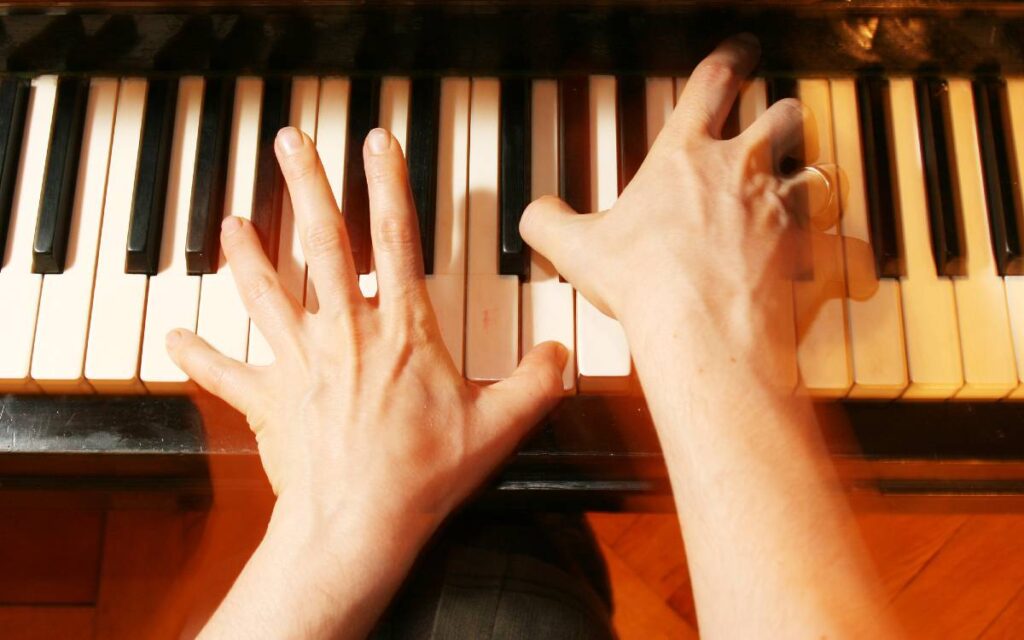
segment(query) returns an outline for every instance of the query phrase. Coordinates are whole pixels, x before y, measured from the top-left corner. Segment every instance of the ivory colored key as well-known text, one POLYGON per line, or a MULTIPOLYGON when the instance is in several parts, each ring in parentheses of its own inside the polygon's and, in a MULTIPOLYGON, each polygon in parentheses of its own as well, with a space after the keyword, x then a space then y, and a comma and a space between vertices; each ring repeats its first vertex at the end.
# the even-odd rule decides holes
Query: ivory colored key
POLYGON ((190 205, 203 95, 203 78, 187 77, 180 80, 170 164, 167 195, 158 272, 149 278, 140 369, 141 380, 150 392, 172 392, 186 390, 193 387, 188 378, 167 355, 165 343, 167 333, 176 327, 195 331, 197 323, 201 276, 188 274, 186 252, 190 205))
POLYGON ((970 81, 965 79, 949 79, 948 95, 958 178, 966 248, 966 275, 953 279, 959 324, 963 364, 964 385, 957 394, 957 398, 999 399, 1016 387, 1018 381, 1003 280, 998 275, 990 241, 982 178, 972 93, 970 81))
POLYGON ((444 78, 441 82, 435 224, 433 273, 426 277, 427 288, 442 336, 454 363, 460 373, 464 370, 466 244, 467 214, 467 186, 471 81, 466 78, 444 78))
POLYGON ((647 90, 646 95, 647 121, 646 126, 648 150, 651 147, 664 126, 668 121, 674 109, 676 95, 672 78, 647 78, 646 83, 647 90))
MULTIPOLYGON (((237 80, 224 205, 224 216, 231 215, 248 219, 251 215, 258 143, 263 80, 259 78, 243 77, 237 80)), ((223 354, 244 362, 247 356, 249 317, 236 287, 230 266, 221 251, 218 271, 204 275, 201 290, 197 334, 223 354)))
MULTIPOLYGON (((813 274, 810 280, 794 280, 793 290, 797 332, 797 359, 802 380, 811 396, 838 397, 846 395, 852 385, 852 375, 849 360, 845 313, 844 262, 841 238, 834 227, 822 235, 814 235, 811 242, 813 274)), ((827 79, 797 80, 797 95, 816 120, 805 132, 803 159, 809 165, 820 163, 835 164, 833 141, 830 86, 827 79)), ((827 205, 834 211, 824 213, 837 220, 838 196, 827 205)))
POLYGON ((111 149, 109 176, 97 260, 94 290, 85 363, 85 377, 94 388, 101 392, 120 393, 138 392, 143 390, 138 374, 147 285, 146 273, 125 273, 125 250, 131 218, 135 185, 117 184, 111 181, 124 176, 136 176, 147 95, 147 81, 140 78, 125 78, 120 84, 111 149))
MULTIPOLYGON (((332 77, 321 80, 317 121, 317 129, 316 146, 336 203, 340 209, 344 184, 348 127, 348 104, 350 83, 347 78, 332 77)), ((312 280, 307 279, 305 304, 307 309, 314 312, 319 308, 312 280)))
MULTIPOLYGON (((852 385, 848 395, 853 398, 891 399, 900 396, 908 383, 899 283, 896 279, 877 278, 872 261, 858 261, 857 255, 846 251, 847 292, 846 305, 852 378, 852 385)), ((838 193, 846 196, 841 202, 840 229, 850 246, 859 241, 866 249, 871 241, 865 189, 855 86, 852 79, 831 80, 833 130, 836 162, 841 169, 840 178, 847 183, 838 188, 838 193)), ((864 251, 862 255, 872 255, 870 251, 864 251)))
MULTIPOLYGON (((391 132, 398 142, 404 153, 406 147, 410 90, 410 83, 408 78, 386 77, 381 80, 380 99, 379 126, 391 132)), ((371 269, 369 273, 359 275, 359 287, 364 297, 371 298, 377 296, 378 288, 376 272, 371 258, 371 269)))
MULTIPOLYGON (((286 190, 281 204, 277 268, 278 276, 284 289, 301 304, 304 298, 306 275, 306 266, 302 251, 290 198, 286 190)), ((320 83, 319 79, 314 77, 299 77, 292 80, 289 124, 304 132, 315 142, 317 134, 317 117, 320 83)), ((256 365, 270 365, 274 359, 272 351, 266 339, 255 325, 250 321, 250 332, 248 356, 248 363, 256 365)))
POLYGON ((86 110, 84 132, 77 169, 77 190, 74 197, 64 273, 44 275, 41 293, 31 371, 32 378, 48 393, 91 392, 91 388, 84 378, 84 363, 101 223, 118 94, 118 80, 111 78, 99 78, 91 80, 86 110))
POLYGON ((498 172, 500 117, 500 82, 490 78, 473 78, 471 95, 469 151, 468 262, 466 301, 466 319, 465 374, 468 379, 480 381, 498 381, 510 375, 518 362, 519 281, 516 275, 499 275, 498 262, 499 241, 498 172))
MULTIPOLYGON (((1004 279, 1017 372, 1017 384, 1008 397, 1015 399, 1024 399, 1024 276, 1015 276, 1007 275, 1004 279)), ((1024 180, 1024 77, 1007 78, 1007 96, 1013 135, 1012 139, 1015 152, 1015 166, 1009 169, 1016 173, 1012 176, 1019 181, 1024 180)))
POLYGON ((12 218, 7 240, 6 261, 0 269, 0 299, 4 300, 5 310, 0 315, 0 392, 23 392, 38 389, 29 377, 33 341, 42 276, 32 272, 32 250, 46 161, 48 143, 54 110, 57 79, 51 75, 33 79, 29 100, 24 139, 12 207, 12 218))
POLYGON ((913 80, 899 77, 890 81, 890 96, 893 121, 900 124, 900 133, 893 140, 899 189, 900 220, 905 257, 905 275, 900 279, 909 376, 909 385, 903 396, 907 398, 950 398, 964 385, 957 313, 952 280, 937 275, 931 253, 923 172, 917 123, 913 80))
MULTIPOLYGON (((521 346, 524 354, 539 343, 550 340, 559 342, 568 349, 569 355, 563 374, 563 387, 567 393, 572 393, 576 386, 574 293, 571 285, 560 280, 552 264, 536 251, 530 251, 530 280, 521 285, 521 319, 522 325, 521 346)), ((535 80, 532 87, 531 139, 531 198, 536 199, 545 195, 556 195, 558 191, 558 94, 557 80, 535 80)))
MULTIPOLYGON (((615 392, 628 390, 631 360, 624 330, 618 322, 602 313, 581 294, 576 291, 576 325, 577 361, 580 390, 586 392, 615 392)), ((590 139, 591 201, 597 210, 608 210, 618 198, 616 83, 614 76, 595 76, 590 78, 590 139)))

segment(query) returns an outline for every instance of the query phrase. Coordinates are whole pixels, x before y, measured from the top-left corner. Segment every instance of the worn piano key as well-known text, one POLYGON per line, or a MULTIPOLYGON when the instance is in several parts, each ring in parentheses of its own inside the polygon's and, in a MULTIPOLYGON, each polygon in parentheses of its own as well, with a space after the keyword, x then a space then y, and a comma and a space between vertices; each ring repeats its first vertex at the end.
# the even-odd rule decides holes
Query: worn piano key
MULTIPOLYGON (((253 77, 239 77, 234 84, 235 92, 231 121, 230 146, 224 202, 225 215, 250 219, 254 203, 254 189, 261 114, 262 79, 253 77)), ((232 267, 221 251, 213 273, 203 274, 198 313, 197 334, 221 353, 236 360, 246 361, 250 320, 231 272, 232 267)))
POLYGON ((590 115, 589 78, 582 76, 573 76, 559 79, 559 150, 559 196, 576 211, 580 213, 592 212, 590 163, 590 136, 591 130, 590 115))
MULTIPOLYGON (((276 270, 283 289, 301 305, 304 301, 306 277, 306 266, 290 197, 283 197, 280 209, 280 221, 278 227, 276 254, 276 270)), ((317 114, 319 98, 320 82, 317 77, 297 77, 291 80, 288 120, 284 123, 303 131, 315 143, 317 136, 317 114)), ((250 364, 261 366, 270 365, 274 360, 274 354, 266 338, 251 320, 247 359, 250 364)))
POLYGON ((17 184, 12 204, 12 218, 8 241, 9 248, 4 267, 0 272, 0 299, 4 300, 5 310, 0 315, 0 382, 0 391, 7 392, 31 391, 38 389, 29 377, 32 348, 42 276, 32 271, 32 245, 46 165, 46 153, 55 105, 57 79, 53 76, 44 76, 33 79, 25 126, 25 136, 19 165, 17 184))
POLYGON ((154 275, 159 262, 160 241, 166 198, 167 178, 177 99, 178 80, 171 78, 149 80, 146 92, 144 121, 135 172, 135 182, 128 235, 125 268, 126 273, 154 275))
MULTIPOLYGON (((321 80, 317 121, 316 148, 326 175, 336 205, 341 209, 346 169, 349 97, 350 83, 349 78, 329 77, 321 80)), ((313 281, 307 278, 305 297, 305 307, 314 313, 318 308, 318 301, 313 281)))
MULTIPOLYGON (((581 391, 596 393, 624 391, 628 389, 631 370, 631 358, 624 331, 620 323, 604 314, 577 291, 576 296, 576 325, 578 384, 581 391)), ((600 210, 611 209, 618 196, 618 184, 616 94, 616 78, 609 76, 595 76, 590 78, 589 93, 589 164, 591 191, 590 201, 600 210)))
POLYGON ((528 256, 529 252, 519 233, 519 222, 523 212, 530 201, 531 179, 530 153, 531 80, 521 77, 514 77, 501 80, 501 127, 500 150, 500 213, 499 272, 504 275, 514 275, 522 279, 528 276, 529 262, 528 256))
POLYGON ((443 340, 458 371, 462 374, 465 364, 466 281, 468 170, 471 84, 468 78, 446 78, 441 81, 441 92, 439 124, 436 211, 433 263, 432 273, 426 277, 427 288, 443 340))
POLYGON ((210 78, 205 81, 202 103, 202 112, 190 204, 187 242, 185 247, 188 273, 194 275, 213 273, 217 270, 219 258, 219 231, 224 209, 224 201, 228 154, 231 131, 231 117, 236 84, 234 78, 210 78))
POLYGON ((418 218, 422 257, 426 274, 433 274, 434 262, 438 159, 438 144, 441 101, 441 79, 433 76, 413 78, 411 86, 407 159, 410 183, 418 218))
POLYGON ((2 269, 6 250, 19 158, 20 158, 29 93, 29 83, 21 78, 9 77, 0 81, 0 269, 2 269))
POLYGON ((988 208, 992 246, 1000 275, 1024 275, 1024 247, 1022 233, 1024 222, 1024 208, 1016 170, 1020 160, 1015 150, 1005 83, 1000 77, 981 77, 974 80, 973 89, 982 167, 988 208))
POLYGON ((80 160, 75 169, 77 173, 77 191, 73 203, 67 254, 69 258, 67 267, 62 273, 45 275, 42 284, 30 375, 46 393, 90 392, 93 388, 84 380, 84 364, 101 224, 118 94, 118 80, 111 78, 95 78, 90 83, 80 160))
POLYGON ((949 102, 948 85, 945 80, 933 77, 917 78, 914 83, 917 105, 917 110, 933 255, 938 273, 949 276, 963 275, 965 266, 961 202, 957 177, 957 159, 953 149, 949 102))
POLYGON ((957 194, 962 200, 965 260, 962 277, 953 279, 960 331, 964 384, 957 394, 958 398, 1000 399, 1017 386, 1017 376, 1004 282, 997 272, 989 237, 975 119, 971 83, 965 79, 950 79, 948 83, 948 112, 951 128, 948 143, 955 147, 951 150, 956 170, 949 178, 958 183, 957 194))
MULTIPOLYGON (((868 75, 857 78, 856 85, 863 168, 872 245, 878 274, 882 277, 893 278, 901 276, 904 270, 900 238, 897 228, 900 214, 898 184, 895 174, 893 145, 892 140, 893 120, 889 95, 889 81, 881 76, 868 75)), ((901 122, 901 133, 905 123, 901 122)))
POLYGON ((647 83, 644 77, 636 75, 618 77, 616 84, 618 147, 618 187, 620 194, 633 178, 646 156, 647 150, 647 116, 646 97, 647 83))
POLYGON ((932 258, 925 198, 924 176, 922 171, 913 81, 907 77, 891 80, 889 96, 893 121, 900 123, 900 135, 892 138, 895 161, 892 165, 899 181, 900 213, 899 218, 905 258, 905 274, 900 280, 908 364, 909 384, 903 397, 940 399, 952 397, 964 383, 957 313, 952 280, 937 274, 932 258))
POLYGON ((363 146, 368 133, 377 126, 379 115, 380 79, 373 77, 357 77, 351 79, 348 100, 348 118, 343 195, 341 207, 345 220, 354 261, 358 275, 367 274, 371 271, 372 251, 370 234, 369 205, 363 158, 363 146))
POLYGON ((64 270, 67 244, 77 180, 77 172, 87 104, 89 84, 88 79, 76 77, 65 77, 58 80, 57 95, 51 134, 47 155, 47 162, 33 247, 33 272, 38 273, 58 273, 64 270))
POLYGON ((179 328, 195 331, 198 316, 201 276, 189 274, 186 251, 190 218, 189 214, 202 115, 204 82, 199 76, 180 79, 171 154, 164 225, 158 272, 149 278, 139 375, 147 390, 155 393, 180 391, 192 387, 188 378, 171 359, 164 341, 169 330, 179 328))
MULTIPOLYGON (((133 208, 133 190, 119 186, 119 176, 136 176, 146 111, 147 81, 141 78, 124 78, 120 85, 111 149, 108 184, 99 243, 85 363, 85 376, 91 386, 101 392, 130 393, 143 391, 138 372, 147 288, 147 274, 129 273, 125 271, 125 239, 128 235, 133 208)), ((176 110, 176 101, 170 105, 172 112, 176 110)))
MULTIPOLYGON (((563 373, 563 389, 571 394, 576 388, 574 291, 571 285, 560 280, 552 264, 537 252, 530 252, 531 265, 528 280, 521 285, 521 343, 524 353, 541 342, 552 340, 562 344, 569 354, 563 373)), ((547 195, 555 195, 558 189, 558 88, 555 80, 538 80, 533 82, 531 101, 531 197, 535 199, 547 195)))
POLYGON ((274 144, 278 131, 289 123, 292 81, 289 77, 273 77, 264 80, 257 147, 257 159, 251 219, 265 252, 272 264, 276 265, 279 247, 280 215, 284 189, 284 180, 274 150, 274 144))
MULTIPOLYGON (((848 395, 854 398, 890 399, 900 396, 907 384, 907 368, 901 311, 901 299, 898 279, 878 278, 873 263, 865 269, 854 252, 845 251, 848 295, 845 299, 849 334, 852 386, 848 395)), ((840 230, 850 247, 868 246, 870 235, 855 84, 852 79, 831 80, 835 161, 843 170, 838 177, 847 183, 837 190, 846 196, 841 200, 840 230)))
POLYGON ((500 81, 492 78, 473 78, 472 83, 470 118, 468 192, 465 364, 465 376, 471 380, 490 382, 503 379, 510 375, 518 362, 519 282, 517 277, 501 275, 498 270, 499 236, 499 208, 498 199, 500 140, 500 81))

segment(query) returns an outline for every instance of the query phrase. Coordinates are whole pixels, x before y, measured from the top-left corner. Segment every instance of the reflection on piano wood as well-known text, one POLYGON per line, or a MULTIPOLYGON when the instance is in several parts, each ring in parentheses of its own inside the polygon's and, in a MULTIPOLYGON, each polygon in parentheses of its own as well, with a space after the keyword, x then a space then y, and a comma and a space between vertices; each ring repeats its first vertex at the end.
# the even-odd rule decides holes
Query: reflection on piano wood
MULTIPOLYGON (((498 495, 580 493, 606 500, 664 492, 667 486, 620 325, 588 304, 518 237, 522 206, 542 194, 557 194, 581 211, 610 208, 671 112, 691 68, 721 36, 747 28, 763 39, 764 64, 744 90, 731 123, 736 134, 782 95, 799 97, 815 117, 805 136, 803 162, 839 165, 839 193, 824 216, 831 225, 809 243, 806 272, 785 287, 780 325, 796 347, 786 382, 821 398, 840 398, 868 458, 874 445, 891 462, 850 463, 858 479, 887 478, 900 490, 1020 490, 1024 473, 1007 470, 1024 457, 1015 399, 1024 397, 1024 78, 1024 8, 963 1, 909 7, 904 3, 781 2, 595 6, 590 10, 513 3, 380 6, 337 4, 258 8, 104 8, 0 14, 0 249, 0 392, 20 394, 3 400, 0 450, 20 460, 35 450, 133 453, 139 461, 184 454, 192 478, 204 452, 252 458, 254 448, 240 419, 200 394, 201 417, 180 400, 142 396, 196 391, 164 353, 164 336, 171 327, 189 327, 234 358, 264 365, 274 357, 242 307, 218 245, 219 222, 225 214, 251 217, 288 290, 316 310, 271 142, 283 124, 299 126, 315 140, 347 223, 365 295, 376 292, 360 149, 367 130, 379 124, 393 130, 408 156, 430 293, 449 352, 468 379, 491 381, 507 376, 524 352, 540 340, 559 339, 571 351, 563 404, 503 479, 498 495), (80 416, 81 432, 56 429, 48 406, 80 416), (947 458, 952 466, 897 466, 915 458, 947 458), (974 454, 991 461, 971 467, 974 454)), ((6 475, 35 477, 26 465, 6 475)))

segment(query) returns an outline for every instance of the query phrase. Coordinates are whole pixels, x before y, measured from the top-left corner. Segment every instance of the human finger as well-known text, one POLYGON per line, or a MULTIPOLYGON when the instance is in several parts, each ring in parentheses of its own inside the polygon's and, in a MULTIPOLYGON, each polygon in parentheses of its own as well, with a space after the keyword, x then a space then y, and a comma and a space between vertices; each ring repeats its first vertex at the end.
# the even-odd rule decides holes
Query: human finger
POLYGON ((584 244, 583 235, 588 225, 592 224, 595 214, 582 215, 577 213, 564 201, 553 196, 543 196, 529 204, 521 217, 519 227, 521 235, 527 244, 550 261, 557 271, 570 281, 575 281, 590 271, 586 268, 587 252, 581 250, 584 244))
POLYGON ((254 227, 249 221, 230 215, 222 224, 222 246, 240 297, 249 315, 273 347, 280 345, 283 338, 291 333, 303 312, 298 302, 284 290, 276 272, 263 251, 254 227))
POLYGON ((192 332, 176 328, 168 333, 166 339, 166 347, 170 356, 177 366, 194 381, 212 394, 224 400, 233 407, 244 414, 248 414, 253 406, 253 401, 258 395, 256 373, 254 369, 222 354, 192 332))
POLYGON ((288 189, 301 244, 311 280, 316 290, 320 308, 329 311, 336 311, 362 302, 355 274, 355 268, 345 224, 331 191, 327 178, 312 141, 295 127, 286 127, 279 132, 274 145, 288 189))
POLYGON ((778 190, 778 194, 784 204, 788 213, 801 225, 817 231, 825 231, 835 226, 839 218, 839 199, 837 174, 835 165, 815 165, 807 167, 800 171, 781 180, 778 190))
POLYGON ((717 139, 721 137, 722 129, 739 93, 742 83, 756 66, 760 53, 760 44, 754 36, 749 34, 740 34, 724 41, 694 69, 686 84, 678 106, 669 121, 669 126, 688 135, 701 135, 717 139))
POLYGON ((369 132, 364 147, 364 161, 368 190, 372 243, 381 303, 385 305, 426 299, 426 292, 419 238, 418 221, 411 193, 405 159, 399 144, 389 132, 379 128, 369 132))
POLYGON ((792 98, 786 98, 773 104, 745 130, 739 136, 740 143, 748 148, 765 151, 765 156, 772 159, 773 165, 777 170, 781 166, 786 158, 818 158, 817 129, 812 115, 800 101, 792 98))

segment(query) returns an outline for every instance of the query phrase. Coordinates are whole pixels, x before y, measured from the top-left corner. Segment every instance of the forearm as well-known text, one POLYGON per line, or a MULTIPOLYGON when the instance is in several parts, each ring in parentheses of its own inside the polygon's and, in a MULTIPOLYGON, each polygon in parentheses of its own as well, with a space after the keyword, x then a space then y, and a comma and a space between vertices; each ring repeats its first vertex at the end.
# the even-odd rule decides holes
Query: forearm
POLYGON ((731 340, 719 340, 719 326, 698 327, 699 319, 681 316, 668 326, 687 326, 691 329, 674 333, 661 329, 642 332, 650 340, 636 349, 636 362, 668 464, 685 539, 702 633, 712 637, 880 637, 894 629, 884 613, 873 572, 827 457, 809 402, 788 397, 773 386, 772 375, 763 375, 770 359, 731 340))
POLYGON ((222 603, 201 634, 201 638, 362 638, 367 635, 399 586, 432 528, 426 522, 411 524, 412 517, 405 520, 401 529, 392 528, 377 514, 354 517, 343 516, 326 526, 305 507, 279 502, 266 535, 222 603))

